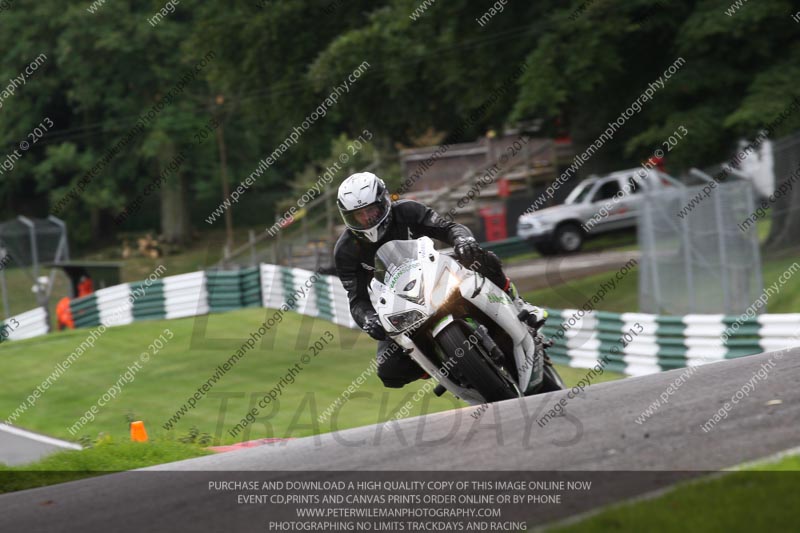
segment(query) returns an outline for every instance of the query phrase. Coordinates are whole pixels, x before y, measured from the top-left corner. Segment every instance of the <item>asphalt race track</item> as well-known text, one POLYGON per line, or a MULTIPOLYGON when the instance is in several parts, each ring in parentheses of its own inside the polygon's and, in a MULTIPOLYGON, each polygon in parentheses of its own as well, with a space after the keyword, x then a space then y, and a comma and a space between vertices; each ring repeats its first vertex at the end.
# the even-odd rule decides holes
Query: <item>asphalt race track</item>
POLYGON ((556 417, 543 425, 536 422, 569 391, 493 404, 482 416, 473 417, 476 406, 404 420, 389 426, 370 426, 164 465, 141 472, 121 473, 0 496, 0 531, 114 531, 118 532, 167 531, 266 531, 265 516, 257 507, 236 505, 236 500, 207 490, 208 479, 358 479, 366 471, 395 471, 381 475, 401 475, 403 471, 435 471, 433 479, 472 475, 468 471, 481 471, 500 480, 521 474, 545 479, 554 475, 593 480, 592 497, 571 498, 563 505, 528 509, 528 518, 541 522, 565 517, 711 471, 716 471, 800 445, 800 348, 786 350, 704 365, 695 371, 644 424, 637 424, 634 420, 686 370, 679 370, 592 386, 567 402, 564 416, 556 417), (707 432, 700 428, 749 382, 748 393, 733 403, 725 418, 707 432), (231 471, 259 471, 244 474, 231 471))
POLYGON ((0 423, 0 462, 10 466, 33 462, 55 452, 71 449, 80 450, 81 446, 76 444, 42 435, 26 430, 0 423))
POLYGON ((517 286, 520 291, 525 292, 544 288, 557 286, 570 280, 583 278, 587 276, 613 270, 618 269, 633 259, 639 260, 641 253, 636 250, 624 251, 587 252, 583 253, 541 258, 508 265, 503 269, 506 274, 517 286))

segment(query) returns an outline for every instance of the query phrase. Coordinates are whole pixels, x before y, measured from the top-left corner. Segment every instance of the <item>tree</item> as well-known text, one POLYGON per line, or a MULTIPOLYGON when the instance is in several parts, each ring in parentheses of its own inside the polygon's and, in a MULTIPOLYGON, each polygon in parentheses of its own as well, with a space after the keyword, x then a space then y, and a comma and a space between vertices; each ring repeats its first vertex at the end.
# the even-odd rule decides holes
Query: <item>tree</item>
MULTIPOLYGON (((357 137, 365 127, 376 135, 371 145, 385 156, 435 130, 448 142, 466 141, 513 122, 543 119, 545 136, 568 127, 577 151, 582 151, 679 57, 686 60, 677 72, 581 169, 604 171, 646 159, 680 125, 690 134, 668 154, 670 171, 728 160, 739 138, 755 138, 797 94, 800 55, 789 0, 751 1, 727 16, 728 0, 681 0, 664 7, 647 0, 620 2, 507 2, 499 13, 494 5, 458 0, 430 4, 421 13, 419 0, 356 0, 352 1, 203 3, 191 9, 180 7, 154 27, 146 22, 163 2, 104 4, 92 14, 83 6, 43 0, 25 8, 2 12, 0 79, 14 78, 37 54, 46 53, 48 61, 0 109, 0 142, 9 154, 45 116, 56 126, 0 178, 0 195, 5 213, 45 216, 101 161, 102 167, 83 193, 67 202, 62 212, 79 244, 108 241, 118 228, 109 222, 165 170, 169 176, 135 224, 153 223, 169 241, 187 242, 198 205, 220 205, 220 147, 226 148, 231 189, 243 180, 361 64, 369 65, 348 91, 260 176, 247 194, 261 216, 303 181, 302 169, 328 158, 332 139, 357 137), (226 117, 217 143, 195 138, 216 114, 226 117), (173 91, 188 69, 193 78, 173 91), (221 93, 224 104, 208 106, 221 93), (193 71, 209 52, 214 55, 193 71), (178 156, 183 163, 170 171, 178 156)), ((800 186, 774 210, 770 246, 800 244, 793 230, 800 216, 787 207, 797 204, 800 186)), ((793 113, 770 133, 774 139, 800 127, 800 113, 793 113)), ((230 213, 233 221, 255 211, 241 204, 230 213)))

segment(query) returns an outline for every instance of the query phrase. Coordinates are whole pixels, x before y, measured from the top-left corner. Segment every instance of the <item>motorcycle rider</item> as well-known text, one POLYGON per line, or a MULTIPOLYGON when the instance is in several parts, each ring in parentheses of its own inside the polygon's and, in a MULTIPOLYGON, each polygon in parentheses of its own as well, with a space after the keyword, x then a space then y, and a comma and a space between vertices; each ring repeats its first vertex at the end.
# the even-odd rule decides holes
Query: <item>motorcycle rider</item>
POLYGON ((373 173, 361 172, 349 176, 338 188, 337 206, 347 228, 335 244, 334 257, 336 271, 348 295, 351 314, 358 326, 379 342, 377 353, 378 362, 377 374, 387 388, 400 388, 413 381, 430 377, 388 337, 370 301, 368 287, 373 275, 375 254, 381 245, 392 240, 408 240, 425 236, 442 241, 453 247, 456 258, 463 265, 479 272, 507 293, 517 308, 519 318, 534 328, 539 328, 547 316, 546 311, 526 302, 521 298, 514 285, 503 273, 501 261, 494 253, 481 248, 468 228, 451 220, 446 220, 430 208, 416 201, 404 200, 392 203, 385 183, 373 173))

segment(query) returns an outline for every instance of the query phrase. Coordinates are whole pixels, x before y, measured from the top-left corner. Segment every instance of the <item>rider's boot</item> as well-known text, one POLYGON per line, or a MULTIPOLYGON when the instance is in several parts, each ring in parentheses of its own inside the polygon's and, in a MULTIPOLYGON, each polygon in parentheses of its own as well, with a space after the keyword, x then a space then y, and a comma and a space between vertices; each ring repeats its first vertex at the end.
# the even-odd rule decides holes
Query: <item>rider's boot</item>
POLYGON ((517 310, 517 315, 519 319, 530 327, 538 331, 545 322, 548 316, 547 310, 533 305, 523 299, 517 290, 513 282, 507 279, 506 291, 515 306, 517 310))

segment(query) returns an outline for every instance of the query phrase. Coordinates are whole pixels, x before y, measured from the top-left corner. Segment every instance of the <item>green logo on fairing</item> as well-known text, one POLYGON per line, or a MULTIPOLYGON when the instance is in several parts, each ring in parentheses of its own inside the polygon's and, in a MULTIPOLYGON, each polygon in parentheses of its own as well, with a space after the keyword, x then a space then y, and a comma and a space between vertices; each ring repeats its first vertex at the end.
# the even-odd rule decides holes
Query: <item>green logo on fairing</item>
POLYGON ((488 300, 493 303, 499 303, 508 305, 512 303, 511 298, 506 295, 497 295, 493 293, 489 293, 487 296, 488 300))
POLYGON ((391 274, 389 285, 388 283, 389 288, 393 289, 401 276, 406 273, 418 267, 418 261, 409 260, 398 267, 397 266, 397 270, 391 274))

